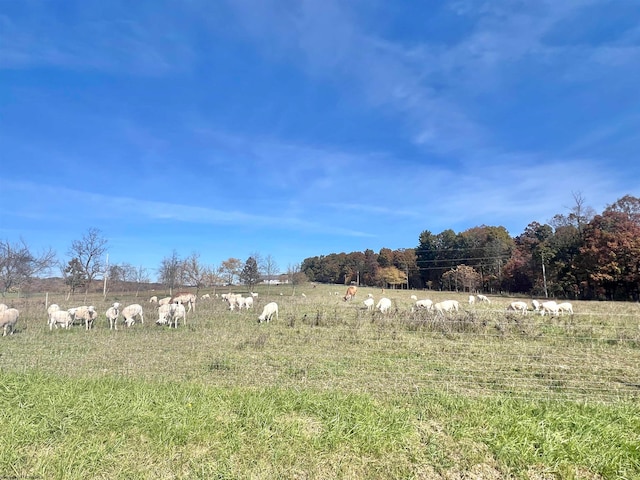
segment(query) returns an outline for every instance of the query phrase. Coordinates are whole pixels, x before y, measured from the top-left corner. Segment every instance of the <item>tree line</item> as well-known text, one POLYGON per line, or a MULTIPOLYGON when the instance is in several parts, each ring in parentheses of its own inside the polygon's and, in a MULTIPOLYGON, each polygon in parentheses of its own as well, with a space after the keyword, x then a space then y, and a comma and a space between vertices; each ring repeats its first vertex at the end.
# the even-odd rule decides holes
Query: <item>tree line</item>
MULTIPOLYGON (((203 264, 197 252, 182 259, 175 250, 162 260, 157 270, 159 282, 170 292, 178 288, 193 287, 197 290, 215 286, 242 283, 250 288, 266 278, 285 281, 293 287, 305 281, 391 287, 477 292, 506 292, 549 297, 584 299, 640 300, 640 198, 627 195, 606 207, 600 215, 586 205, 581 194, 574 194, 575 203, 568 214, 557 214, 546 224, 531 222, 520 235, 512 238, 504 227, 480 225, 456 234, 451 228, 435 234, 427 230, 420 232, 417 247, 392 250, 384 247, 377 253, 369 248, 363 252, 335 253, 307 258, 300 264, 290 264, 282 274, 273 258, 254 253, 245 261, 232 257, 215 266, 203 264)), ((69 246, 68 260, 59 262, 51 248, 39 253, 32 252, 26 241, 0 241, 0 293, 21 292, 32 280, 58 266, 70 294, 82 289, 86 294, 97 279, 102 279, 105 293, 111 286, 134 285, 137 290, 150 282, 147 268, 124 263, 108 265, 108 241, 98 229, 91 228, 69 246)))
MULTIPOLYGON (((148 269, 142 266, 135 266, 127 262, 108 264, 108 240, 98 228, 89 228, 81 237, 71 243, 67 252, 67 259, 60 261, 51 248, 39 253, 33 252, 23 238, 17 242, 0 241, 0 292, 3 296, 10 292, 19 293, 28 288, 34 278, 46 275, 58 268, 69 297, 77 292, 95 291, 99 282, 105 295, 111 289, 122 291, 135 289, 136 293, 150 286, 150 277, 148 269)), ((245 261, 232 257, 216 265, 208 265, 201 260, 199 252, 183 258, 174 249, 171 254, 163 258, 157 270, 158 281, 171 295, 175 290, 187 287, 196 289, 196 293, 205 288, 242 283, 250 289, 265 279, 289 284, 293 287, 307 280, 297 264, 289 264, 285 273, 281 273, 275 260, 270 254, 264 257, 258 253, 251 254, 245 261)))
POLYGON ((304 260, 301 269, 311 281, 348 284, 354 282, 361 285, 476 292, 505 292, 550 297, 584 299, 640 300, 640 198, 627 195, 606 207, 600 215, 586 205, 582 194, 573 194, 575 202, 567 214, 557 214, 546 224, 531 222, 520 235, 512 238, 503 226, 477 226, 459 233, 449 229, 435 234, 426 229, 419 234, 417 247, 394 250, 383 248, 377 253, 369 249, 362 252, 340 253, 311 257, 304 260))

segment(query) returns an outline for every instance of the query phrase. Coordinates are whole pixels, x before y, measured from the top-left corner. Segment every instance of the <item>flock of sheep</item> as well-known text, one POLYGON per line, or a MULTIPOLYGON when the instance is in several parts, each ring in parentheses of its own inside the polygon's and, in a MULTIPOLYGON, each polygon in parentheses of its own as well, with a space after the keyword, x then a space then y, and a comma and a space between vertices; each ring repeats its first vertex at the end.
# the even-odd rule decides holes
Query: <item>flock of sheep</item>
MULTIPOLYGON (((167 325, 176 329, 180 323, 186 325, 187 313, 195 310, 196 295, 189 293, 179 293, 172 296, 159 299, 155 296, 151 297, 149 302, 158 306, 158 319, 154 322, 158 325, 167 325)), ((87 330, 91 330, 98 315, 94 306, 82 306, 63 310, 55 303, 47 307, 49 330, 59 327, 69 329, 74 324, 83 324, 87 330)), ((139 304, 131 304, 121 309, 121 304, 116 301, 105 313, 110 329, 117 329, 119 320, 122 315, 122 323, 129 328, 139 321, 144 325, 144 314, 143 307, 139 304)), ((242 295, 229 293, 220 295, 224 301, 228 303, 230 310, 251 309, 258 294, 253 292, 247 297, 242 297, 242 295)), ((274 301, 265 305, 262 313, 258 318, 258 322, 269 321, 275 316, 278 320, 278 306, 274 301)), ((9 314, 5 315, 12 320, 0 325, 5 325, 5 332, 13 333, 18 314, 16 309, 7 309, 16 312, 13 316, 9 314)), ((7 310, 6 305, 0 304, 0 310, 7 310)), ((210 298, 210 294, 205 294, 200 298, 205 299, 210 298)))
MULTIPOLYGON (((460 307, 458 300, 446 300, 436 303, 429 299, 418 299, 416 295, 411 295, 411 300, 415 302, 411 310, 424 310, 431 311, 442 315, 449 312, 458 312, 460 307)), ((539 313, 543 316, 546 314, 557 316, 566 313, 573 314, 573 307, 571 303, 567 302, 558 303, 552 300, 541 302, 535 299, 531 301, 532 310, 539 313)), ((513 301, 505 308, 509 311, 516 311, 523 314, 527 314, 529 310, 529 306, 527 302, 521 301, 513 301)), ((389 298, 383 297, 375 305, 375 309, 383 313, 388 312, 392 305, 392 301, 389 298)), ((473 306, 476 302, 481 303, 490 304, 491 302, 487 296, 480 294, 468 296, 468 303, 473 306)), ((368 311, 374 311, 374 300, 372 294, 368 294, 368 296, 363 302, 368 311)), ((351 300, 357 292, 357 288, 352 286, 347 291, 343 299, 347 301, 351 300)))
MULTIPOLYGON (((49 329, 59 328, 69 329, 72 325, 77 323, 84 324, 86 330, 92 329, 97 318, 98 314, 94 306, 85 306, 75 307, 65 310, 61 309, 58 304, 52 304, 47 308, 49 329)), ((110 325, 110 329, 117 329, 117 321, 122 314, 124 324, 129 327, 133 325, 138 318, 144 324, 144 319, 142 307, 137 304, 129 305, 120 311, 120 305, 117 301, 105 313, 107 319, 110 325)))
MULTIPOLYGON (((158 318, 154 323, 175 328, 181 323, 186 325, 187 313, 195 311, 196 295, 189 293, 179 293, 172 296, 159 299, 155 296, 151 297, 149 302, 157 305, 158 318)), ((80 306, 63 310, 56 304, 52 304, 47 309, 49 330, 60 328, 70 329, 73 324, 83 324, 86 330, 92 329, 98 314, 94 306, 80 306)), ((121 309, 120 303, 116 302, 105 313, 110 329, 117 329, 120 316, 125 326, 130 327, 137 321, 144 324, 144 313, 141 304, 131 304, 121 309)), ((429 299, 418 299, 416 295, 411 295, 412 304, 411 311, 424 310, 442 315, 459 311, 460 307, 458 300, 446 300, 436 303, 429 299)), ((530 302, 532 310, 543 315, 557 316, 565 313, 573 314, 573 306, 570 302, 540 301, 534 299, 530 302)), ((3 336, 13 334, 19 317, 19 311, 0 302, 0 326, 3 330, 3 336)), ((244 297, 240 294, 227 293, 219 296, 228 304, 230 310, 252 309, 258 294, 250 292, 249 296, 244 297)), ((385 315, 390 309, 393 301, 383 296, 376 304, 370 292, 363 303, 368 311, 377 310, 385 315)), ((258 318, 258 323, 271 321, 275 315, 278 320, 278 306, 275 301, 266 304, 258 318)), ((505 309, 526 315, 529 311, 529 304, 524 301, 512 301, 505 309)), ((482 303, 491 304, 489 298, 481 294, 468 296, 468 304, 482 303)), ((357 286, 349 286, 343 298, 346 301, 350 301, 357 295, 357 286)), ((211 297, 208 293, 200 298, 204 300, 211 297)))

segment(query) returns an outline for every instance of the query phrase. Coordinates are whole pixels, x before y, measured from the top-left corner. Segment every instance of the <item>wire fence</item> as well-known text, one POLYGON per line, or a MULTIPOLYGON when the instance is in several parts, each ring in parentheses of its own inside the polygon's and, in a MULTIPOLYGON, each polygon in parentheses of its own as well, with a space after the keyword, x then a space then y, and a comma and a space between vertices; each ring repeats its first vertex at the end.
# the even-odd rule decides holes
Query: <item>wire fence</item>
POLYGON ((200 303, 177 330, 154 325, 155 310, 146 304, 146 323, 112 331, 102 316, 90 332, 77 325, 68 331, 49 329, 41 303, 26 304, 15 336, 0 339, 0 371, 36 371, 93 377, 114 376, 166 381, 192 381, 227 387, 335 389, 379 395, 409 395, 445 392, 467 396, 499 395, 527 399, 611 402, 640 400, 640 314, 636 304, 627 304, 618 312, 597 303, 598 309, 548 317, 529 311, 526 315, 506 311, 502 306, 463 306, 458 312, 445 315, 411 310, 411 305, 398 299, 389 313, 371 312, 359 304, 332 303, 296 297, 280 299, 280 318, 266 325, 257 322, 260 305, 251 310, 229 312, 223 302, 200 303))

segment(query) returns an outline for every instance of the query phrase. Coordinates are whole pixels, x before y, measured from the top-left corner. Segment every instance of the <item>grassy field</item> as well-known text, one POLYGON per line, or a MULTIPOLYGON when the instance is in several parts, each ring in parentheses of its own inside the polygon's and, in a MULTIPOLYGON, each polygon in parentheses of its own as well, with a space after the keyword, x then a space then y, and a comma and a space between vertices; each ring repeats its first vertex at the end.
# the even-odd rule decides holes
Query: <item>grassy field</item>
POLYGON ((554 318, 505 312, 511 298, 490 297, 493 303, 469 306, 464 295, 438 292, 386 291, 394 303, 389 315, 366 311, 362 303, 368 292, 380 299, 381 290, 361 288, 353 302, 342 302, 343 286, 304 286, 292 294, 291 287, 262 288, 254 311, 230 312, 221 299, 201 300, 178 329, 155 326, 155 309, 144 297, 122 294, 65 300, 63 296, 48 298, 66 308, 83 304, 94 304, 101 315, 94 329, 48 330, 44 295, 3 301, 22 311, 16 334, 0 339, 0 478, 355 478, 490 478, 555 479, 640 478, 640 306, 631 303, 573 302, 575 315, 554 318), (145 323, 110 331, 103 313, 113 301, 141 304, 145 309, 145 323), (461 301, 461 312, 445 318, 411 310, 410 294, 438 301, 450 297, 461 301), (279 321, 259 325, 256 318, 267 301, 276 301, 280 308, 279 321))

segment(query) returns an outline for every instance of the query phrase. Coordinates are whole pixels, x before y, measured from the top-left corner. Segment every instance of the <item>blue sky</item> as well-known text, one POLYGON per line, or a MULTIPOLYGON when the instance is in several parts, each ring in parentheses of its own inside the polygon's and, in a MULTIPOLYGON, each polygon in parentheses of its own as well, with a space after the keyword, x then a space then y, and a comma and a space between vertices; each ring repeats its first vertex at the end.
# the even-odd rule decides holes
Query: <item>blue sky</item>
POLYGON ((461 0, 445 2, 362 0, 193 0, 169 1, 67 0, 0 0, 0 239, 15 241, 22 238, 36 251, 51 246, 64 261, 72 241, 98 227, 109 241, 110 262, 145 266, 152 273, 174 249, 182 258, 198 252, 203 262, 214 266, 231 256, 245 260, 252 252, 273 256, 282 271, 305 258, 329 253, 416 247, 420 231, 464 230, 479 225, 504 226, 517 237, 531 221, 547 222, 557 213, 567 214, 577 191, 597 213, 626 194, 640 196, 640 8, 638 0, 486 1, 461 0))

